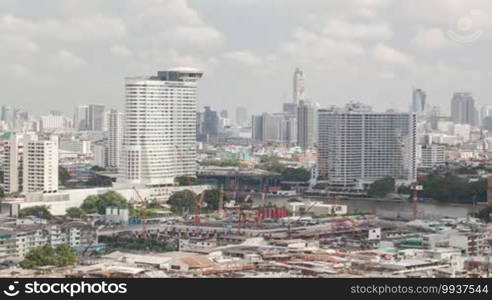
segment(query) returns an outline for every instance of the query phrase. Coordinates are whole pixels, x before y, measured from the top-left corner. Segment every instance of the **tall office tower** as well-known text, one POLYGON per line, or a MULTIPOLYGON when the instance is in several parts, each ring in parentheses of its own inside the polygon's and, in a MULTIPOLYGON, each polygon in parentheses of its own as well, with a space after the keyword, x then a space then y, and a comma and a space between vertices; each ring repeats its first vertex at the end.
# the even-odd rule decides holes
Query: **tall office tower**
POLYGON ((92 104, 88 106, 88 130, 93 131, 104 131, 105 127, 105 106, 103 105, 96 104, 92 104))
POLYGON ((125 123, 123 147, 123 171, 127 180, 132 183, 138 183, 152 185, 173 184, 176 176, 195 176, 197 171, 196 158, 196 121, 197 81, 202 77, 203 73, 195 69, 187 68, 177 68, 165 71, 159 71, 157 76, 129 78, 126 79, 126 96, 125 123))
POLYGON ((459 124, 468 124, 473 126, 478 125, 478 111, 475 107, 475 101, 471 93, 465 93, 457 92, 456 94, 455 92, 451 101, 451 119, 454 123, 459 124))
POLYGON ((259 141, 283 143, 296 143, 297 139, 297 122, 295 116, 281 113, 263 113, 262 115, 252 116, 252 138, 259 141))
POLYGON ((108 113, 108 154, 107 165, 113 168, 120 168, 121 160, 121 153, 122 149, 123 139, 124 114, 113 109, 108 113))
POLYGON ((1 109, 0 116, 0 120, 4 122, 4 123, 9 129, 13 129, 13 112, 11 107, 6 106, 2 106, 1 109))
POLYGON ((224 110, 221 110, 219 115, 220 115, 221 118, 227 119, 229 118, 228 111, 226 109, 222 109, 224 110))
POLYGON ((10 134, 4 145, 4 163, 3 167, 4 173, 4 187, 6 193, 18 192, 27 193, 37 192, 48 193, 56 193, 58 190, 58 144, 57 139, 54 135, 51 140, 38 140, 37 136, 28 134, 10 134))
POLYGON ((309 101, 301 100, 297 111, 297 141, 299 146, 304 150, 309 149, 313 147, 316 141, 317 137, 317 110, 316 106, 309 101))
POLYGON ((389 176, 400 182, 410 183, 416 180, 416 115, 412 113, 374 113, 371 108, 352 103, 342 109, 336 108, 318 111, 318 120, 319 132, 318 143, 319 147, 318 166, 321 179, 327 180, 330 185, 346 188, 363 189, 376 180, 389 176))
POLYGON ((214 141, 218 137, 219 127, 220 122, 218 113, 210 108, 209 106, 205 106, 202 115, 203 122, 202 127, 202 137, 199 139, 202 141, 207 141, 205 142, 214 141))
POLYGON ((419 89, 413 89, 412 96, 412 112, 417 114, 419 116, 424 114, 426 109, 426 94, 423 90, 419 89))
POLYGON ((492 105, 483 105, 481 109, 480 115, 480 119, 482 122, 485 118, 489 117, 492 117, 492 105))
POLYGON ((286 102, 288 103, 283 103, 283 113, 295 115, 297 114, 298 104, 296 103, 292 103, 286 102))
POLYGON ((74 115, 74 128, 77 130, 81 131, 88 130, 89 114, 89 107, 85 105, 81 105, 76 108, 74 115))
POLYGON ((252 139, 258 141, 262 141, 263 139, 263 115, 253 115, 252 118, 252 139))
POLYGON ((249 113, 247 109, 244 107, 240 106, 236 108, 235 116, 236 118, 236 124, 239 126, 246 126, 248 122, 249 117, 249 113))
POLYGON ((300 100, 304 100, 304 75, 303 71, 299 68, 296 68, 293 79, 293 103, 297 105, 300 100))
POLYGON ((432 130, 437 130, 440 119, 442 115, 441 114, 441 108, 438 106, 432 106, 430 110, 428 116, 430 124, 432 130))

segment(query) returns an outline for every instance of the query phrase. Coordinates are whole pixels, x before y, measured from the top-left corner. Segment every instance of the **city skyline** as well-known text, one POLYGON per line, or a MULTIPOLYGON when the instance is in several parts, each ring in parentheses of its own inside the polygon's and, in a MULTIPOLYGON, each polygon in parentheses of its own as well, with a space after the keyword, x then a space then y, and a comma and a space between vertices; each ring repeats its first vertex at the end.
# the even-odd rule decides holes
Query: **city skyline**
POLYGON ((41 7, 30 1, 7 1, 0 3, 0 31, 8 42, 0 48, 5 68, 0 75, 7 86, 1 104, 19 106, 41 114, 45 108, 43 101, 50 101, 54 109, 70 113, 78 104, 101 103, 110 108, 122 109, 124 78, 177 66, 197 67, 207 74, 203 80, 199 106, 223 107, 231 111, 242 103, 248 103, 250 112, 280 111, 282 103, 292 100, 292 72, 299 66, 305 73, 306 99, 317 102, 323 107, 342 104, 352 100, 366 102, 380 112, 393 107, 405 112, 411 100, 411 87, 416 86, 426 91, 428 102, 449 111, 449 102, 454 92, 472 92, 480 105, 489 104, 492 93, 484 82, 491 76, 489 63, 479 58, 490 42, 488 31, 492 27, 487 17, 492 12, 490 4, 485 1, 432 1, 417 1, 413 7, 404 9, 393 1, 311 1, 300 3, 288 0, 281 5, 279 1, 213 1, 205 4, 195 0, 145 1, 54 1, 41 7), (167 28, 157 35, 146 29, 164 22, 167 28))

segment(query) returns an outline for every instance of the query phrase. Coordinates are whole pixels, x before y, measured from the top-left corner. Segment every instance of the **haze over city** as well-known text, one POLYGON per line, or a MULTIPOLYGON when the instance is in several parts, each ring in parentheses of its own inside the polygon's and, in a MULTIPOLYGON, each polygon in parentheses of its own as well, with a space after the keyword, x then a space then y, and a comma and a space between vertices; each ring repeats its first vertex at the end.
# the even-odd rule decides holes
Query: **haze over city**
POLYGON ((379 0, 323 1, 319 0, 299 1, 214 0, 210 1, 180 0, 67 1, 3 0, 0 4, 0 33, 7 42, 0 45, 1 78, 3 83, 2 104, 19 106, 36 114, 47 113, 46 102, 50 102, 50 108, 71 113, 76 105, 86 103, 102 103, 109 107, 122 108, 124 77, 154 74, 155 70, 184 65, 199 68, 205 72, 198 104, 234 109, 238 103, 247 103, 251 112, 280 111, 282 103, 291 99, 292 71, 299 66, 305 71, 306 97, 324 106, 341 105, 350 100, 362 101, 380 110, 391 108, 407 111, 410 104, 412 86, 426 89, 429 103, 447 108, 454 91, 473 91, 476 101, 482 104, 491 104, 492 91, 487 83, 491 78, 491 62, 483 59, 491 46, 492 4, 488 1, 413 1, 411 6, 398 1, 379 0))

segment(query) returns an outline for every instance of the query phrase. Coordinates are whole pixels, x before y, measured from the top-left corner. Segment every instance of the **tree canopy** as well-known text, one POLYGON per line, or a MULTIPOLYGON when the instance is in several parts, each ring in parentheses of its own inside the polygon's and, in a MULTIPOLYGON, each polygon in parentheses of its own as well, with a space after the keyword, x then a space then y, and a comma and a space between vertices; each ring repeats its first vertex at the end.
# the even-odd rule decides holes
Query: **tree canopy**
POLYGON ((196 205, 195 195, 192 191, 188 190, 183 190, 185 191, 181 191, 173 193, 169 199, 167 203, 171 206, 171 210, 174 212, 184 213, 186 211, 192 211, 196 205))
MULTIPOLYGON (((216 189, 212 189, 214 190, 207 190, 205 191, 204 200, 206 203, 208 208, 215 210, 217 210, 219 205, 220 197, 220 190, 216 189)), ((223 199, 224 203, 228 201, 230 201, 229 200, 226 194, 224 192, 223 199)))
POLYGON ((395 190, 395 180, 390 177, 386 177, 381 179, 377 180, 372 184, 370 186, 367 192, 368 195, 372 197, 383 197, 390 193, 394 192, 395 190))
POLYGON ((466 178, 462 178, 450 173, 442 175, 443 174, 432 173, 427 176, 421 183, 423 187, 423 196, 434 199, 441 202, 460 202, 464 203, 485 202, 487 197, 486 194, 486 179, 481 179, 477 181, 471 182, 466 178))
POLYGON ((106 207, 121 207, 128 208, 130 207, 128 201, 120 194, 114 191, 109 191, 105 193, 100 195, 92 195, 87 197, 83 202, 81 208, 84 212, 88 214, 92 213, 105 214, 106 207))
POLYGON ((81 219, 85 217, 86 215, 84 210, 78 207, 71 207, 66 210, 66 216, 70 218, 77 219, 81 219))
POLYGON ((48 221, 53 219, 53 217, 49 210, 49 207, 45 205, 39 205, 41 206, 37 206, 27 207, 20 210, 19 216, 22 217, 32 216, 43 219, 48 220, 48 221))
POLYGON ((71 179, 71 177, 67 170, 63 167, 61 166, 60 165, 58 169, 59 171, 59 182, 64 186, 66 185, 67 181, 71 179))
POLYGON ((307 181, 310 179, 311 175, 309 171, 303 168, 287 168, 281 171, 281 180, 286 181, 307 181))
POLYGON ((45 266, 54 266, 61 267, 75 264, 77 259, 76 255, 70 248, 69 244, 63 244, 59 245, 55 248, 48 244, 32 249, 26 255, 24 259, 20 264, 21 268, 30 269, 45 266))

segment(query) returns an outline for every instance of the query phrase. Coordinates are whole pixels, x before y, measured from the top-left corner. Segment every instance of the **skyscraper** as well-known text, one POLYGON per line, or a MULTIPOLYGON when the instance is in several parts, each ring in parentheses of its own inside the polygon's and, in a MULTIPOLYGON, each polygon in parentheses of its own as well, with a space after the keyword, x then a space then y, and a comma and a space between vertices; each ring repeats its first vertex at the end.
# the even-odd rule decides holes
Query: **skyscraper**
POLYGON ((201 128, 202 132, 202 137, 199 139, 202 141, 211 141, 216 140, 217 136, 218 136, 219 126, 219 116, 217 112, 218 111, 212 110, 209 106, 205 106, 204 111, 202 115, 203 123, 201 128))
POLYGON ((93 131, 103 131, 105 128, 105 105, 96 104, 92 104, 88 106, 88 130, 93 131))
POLYGON ((455 92, 451 101, 451 118, 454 123, 459 124, 468 124, 473 126, 478 125, 478 111, 475 106, 475 101, 471 93, 455 92))
POLYGON ((76 107, 74 115, 74 128, 79 131, 88 130, 89 108, 87 105, 80 105, 76 107))
POLYGON ((283 143, 296 143, 297 137, 297 122, 295 117, 289 114, 279 113, 263 113, 262 115, 252 116, 252 138, 259 141, 283 143))
POLYGON ((343 109, 335 108, 327 110, 318 110, 319 137, 318 143, 319 147, 318 166, 321 179, 327 180, 330 185, 346 188, 363 189, 376 180, 389 176, 400 182, 410 183, 416 179, 416 115, 411 113, 375 113, 368 107, 352 103, 343 109))
POLYGON ((249 117, 249 113, 247 109, 245 107, 241 106, 240 106, 236 108, 236 124, 239 126, 245 126, 248 122, 249 117))
POLYGON ((108 113, 108 155, 107 166, 114 168, 119 168, 121 161, 121 155, 123 140, 124 114, 113 109, 108 113))
POLYGON ((299 68, 296 68, 293 79, 293 103, 297 105, 299 101, 304 99, 304 75, 303 71, 299 68))
POLYGON ((197 81, 202 77, 203 73, 195 69, 187 68, 178 68, 165 71, 158 71, 157 76, 126 78, 126 93, 125 124, 123 144, 123 164, 122 169, 127 181, 138 184, 157 185, 173 184, 175 177, 184 175, 191 176, 196 175, 196 123, 197 81))
POLYGON ((424 114, 426 109, 426 94, 423 90, 419 89, 413 89, 412 96, 412 112, 415 113, 420 116, 424 114))
POLYGON ((310 101, 300 100, 297 112, 297 141, 299 146, 305 150, 313 147, 316 141, 317 137, 317 108, 310 101))

